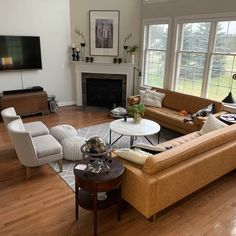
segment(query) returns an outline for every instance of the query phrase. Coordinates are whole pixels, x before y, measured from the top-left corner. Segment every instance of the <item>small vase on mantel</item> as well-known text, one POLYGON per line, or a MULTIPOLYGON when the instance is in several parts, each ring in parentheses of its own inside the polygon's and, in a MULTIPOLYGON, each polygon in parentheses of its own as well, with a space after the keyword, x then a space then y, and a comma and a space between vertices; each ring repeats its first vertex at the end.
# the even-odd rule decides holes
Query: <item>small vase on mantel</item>
POLYGON ((82 61, 85 61, 85 48, 86 44, 85 43, 81 43, 80 45, 81 47, 80 51, 81 55, 80 56, 82 61))
POLYGON ((135 62, 135 54, 131 54, 131 63, 134 64, 135 62))

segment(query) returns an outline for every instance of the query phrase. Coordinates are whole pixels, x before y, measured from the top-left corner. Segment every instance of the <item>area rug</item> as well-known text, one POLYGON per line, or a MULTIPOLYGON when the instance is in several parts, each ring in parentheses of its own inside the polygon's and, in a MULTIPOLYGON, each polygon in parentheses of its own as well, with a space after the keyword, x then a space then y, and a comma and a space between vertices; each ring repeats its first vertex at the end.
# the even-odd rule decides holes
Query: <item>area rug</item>
MULTIPOLYGON (((107 142, 109 142, 109 123, 104 123, 102 124, 96 125, 83 128, 77 130, 78 136, 84 137, 88 139, 94 136, 98 136, 105 140, 107 142)), ((57 174, 61 175, 60 176, 71 188, 74 192, 75 187, 73 169, 76 163, 77 162, 71 161, 63 160, 63 172, 57 174)), ((168 129, 162 127, 160 133, 160 143, 180 136, 180 134, 168 129)), ((124 136, 116 142, 113 146, 115 148, 125 148, 129 147, 130 139, 128 136, 124 136)), ((154 144, 158 144, 158 137, 157 135, 153 135, 148 137, 150 141, 154 144)), ((135 141, 134 143, 144 143, 149 144, 149 142, 143 137, 138 137, 135 141)), ((58 173, 59 169, 57 163, 53 162, 54 163, 49 163, 52 168, 58 173)), ((120 135, 113 132, 112 133, 112 141, 116 140, 120 135)))

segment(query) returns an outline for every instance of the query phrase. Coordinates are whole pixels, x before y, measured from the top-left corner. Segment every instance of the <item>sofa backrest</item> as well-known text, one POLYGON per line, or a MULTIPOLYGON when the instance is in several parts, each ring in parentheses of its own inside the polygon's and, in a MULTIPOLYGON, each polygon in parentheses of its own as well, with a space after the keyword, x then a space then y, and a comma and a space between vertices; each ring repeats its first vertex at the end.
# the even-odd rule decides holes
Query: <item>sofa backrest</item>
POLYGON ((159 92, 165 93, 165 96, 162 103, 163 106, 169 108, 179 111, 184 110, 188 111, 187 112, 192 114, 203 108, 204 108, 213 103, 214 105, 214 112, 216 113, 221 111, 222 109, 223 104, 220 102, 196 96, 184 94, 182 93, 172 91, 159 88, 152 88, 159 92))
MULTIPOLYGON (((153 175, 161 171, 177 164, 181 162, 197 156, 208 151, 215 149, 220 149, 220 146, 232 142, 236 142, 236 124, 229 126, 208 133, 174 148, 148 158, 145 163, 143 167, 143 172, 153 175)), ((236 154, 236 149, 235 152, 236 154)))

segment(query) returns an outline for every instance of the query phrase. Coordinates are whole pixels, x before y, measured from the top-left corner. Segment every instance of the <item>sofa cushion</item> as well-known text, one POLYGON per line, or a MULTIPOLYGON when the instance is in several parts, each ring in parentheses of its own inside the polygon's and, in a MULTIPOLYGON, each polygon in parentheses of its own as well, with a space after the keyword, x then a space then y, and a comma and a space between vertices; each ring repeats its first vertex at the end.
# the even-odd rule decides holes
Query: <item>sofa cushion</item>
POLYGON ((186 129, 190 131, 191 132, 197 131, 199 129, 191 121, 186 123, 183 122, 184 119, 185 118, 178 113, 180 112, 169 108, 163 107, 161 108, 145 107, 145 117, 154 120, 165 123, 166 122, 167 122, 173 126, 176 126, 182 129, 186 129))
POLYGON ((144 95, 142 96, 141 97, 140 103, 146 105, 144 106, 158 107, 162 107, 162 101, 165 96, 165 94, 163 93, 157 92, 153 90, 146 89, 144 95))
POLYGON ((236 140, 236 124, 217 130, 213 131, 204 135, 197 137, 197 138, 171 149, 159 154, 155 155, 152 157, 148 158, 143 166, 143 171, 148 174, 152 175, 163 170, 193 157, 199 155, 215 148, 219 148, 226 143, 236 140))
POLYGON ((203 98, 196 96, 190 95, 172 91, 159 88, 153 88, 158 92, 165 93, 165 97, 164 97, 162 105, 165 107, 173 109, 178 111, 185 110, 189 113, 193 114, 194 113, 198 111, 200 109, 206 107, 211 104, 213 103, 214 105, 214 113, 219 112, 221 111, 223 104, 220 102, 214 101, 209 99, 203 98))
POLYGON ((205 123, 200 131, 201 135, 203 135, 207 133, 215 130, 218 129, 228 126, 227 124, 221 121, 214 116, 215 115, 210 114, 205 123))
POLYGON ((152 155, 149 153, 136 148, 135 149, 123 148, 121 149, 117 149, 113 151, 116 155, 127 160, 137 164, 143 165, 148 157, 152 155))

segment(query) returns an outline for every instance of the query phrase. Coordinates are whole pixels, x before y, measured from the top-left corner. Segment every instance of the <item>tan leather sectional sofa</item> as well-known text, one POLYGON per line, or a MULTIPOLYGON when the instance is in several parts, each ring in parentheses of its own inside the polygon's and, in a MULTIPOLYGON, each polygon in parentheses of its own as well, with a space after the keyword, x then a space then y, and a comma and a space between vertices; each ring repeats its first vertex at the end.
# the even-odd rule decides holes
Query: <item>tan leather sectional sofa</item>
MULTIPOLYGON (((161 126, 169 128, 178 132, 184 134, 200 130, 205 120, 205 117, 197 117, 192 121, 187 123, 183 122, 184 117, 180 115, 180 111, 183 110, 187 111, 190 114, 192 114, 203 108, 204 108, 211 104, 214 104, 214 115, 219 116, 222 114, 221 109, 222 111, 223 103, 219 102, 208 99, 190 95, 180 93, 168 90, 157 88, 152 88, 157 91, 166 94, 162 102, 162 108, 152 107, 145 107, 145 112, 144 117, 158 122, 161 126)), ((128 98, 128 104, 133 105, 131 104, 136 104, 140 102, 140 95, 135 95, 137 96, 132 96, 128 98)))
POLYGON ((163 147, 168 146, 173 146, 173 148, 164 152, 149 157, 142 166, 121 159, 125 167, 122 184, 122 191, 123 199, 127 201, 147 218, 151 217, 158 212, 220 177, 236 168, 236 124, 211 132, 201 136, 199 131, 194 132, 170 141, 165 142, 158 145, 163 147))

